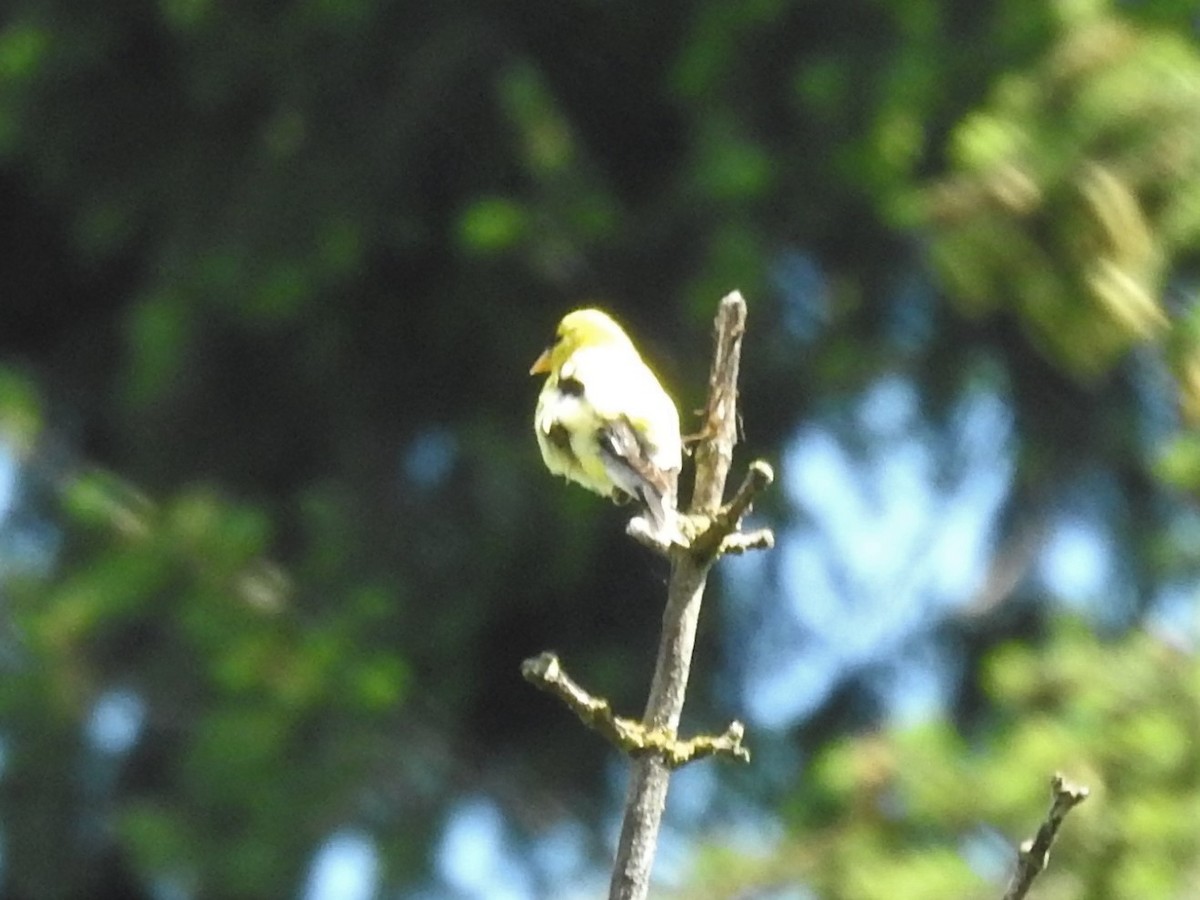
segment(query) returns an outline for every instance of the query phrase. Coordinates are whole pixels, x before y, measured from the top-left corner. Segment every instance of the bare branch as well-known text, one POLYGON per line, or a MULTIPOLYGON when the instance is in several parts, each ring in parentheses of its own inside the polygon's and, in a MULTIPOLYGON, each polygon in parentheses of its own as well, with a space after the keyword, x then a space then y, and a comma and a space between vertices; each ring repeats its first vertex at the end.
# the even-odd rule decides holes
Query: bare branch
MULTIPOLYGON (((664 538, 662 531, 658 529, 644 516, 635 516, 627 523, 626 530, 627 535, 649 549, 670 558, 672 550, 672 544, 664 538)), ((680 522, 684 524, 685 519, 680 522)))
POLYGON ((728 554, 739 555, 754 550, 765 550, 774 548, 774 535, 771 529, 760 529, 752 532, 737 532, 726 537, 721 543, 719 554, 724 555, 728 554))
POLYGON ((750 762, 750 751, 742 745, 745 729, 741 722, 734 720, 722 735, 714 736, 701 735, 685 741, 674 740, 664 749, 668 754, 668 761, 674 769, 692 762, 711 756, 727 756, 745 763, 750 762))
POLYGON ((743 746, 744 726, 736 720, 720 735, 678 740, 677 732, 685 697, 703 593, 711 566, 721 554, 773 547, 774 535, 766 529, 744 534, 739 525, 756 497, 773 481, 773 471, 761 460, 752 464, 743 483, 729 504, 721 503, 738 435, 737 382, 746 314, 746 303, 737 291, 722 299, 715 322, 715 348, 704 420, 694 448, 695 478, 690 508, 678 516, 678 533, 666 539, 642 517, 634 517, 627 526, 629 536, 671 560, 671 573, 656 666, 645 713, 641 722, 617 717, 606 699, 593 696, 568 677, 555 654, 545 653, 524 661, 521 674, 539 688, 559 697, 586 725, 635 758, 610 889, 609 900, 643 900, 648 893, 652 866, 671 770, 695 760, 718 755, 749 762, 749 751, 743 746))
POLYGON ((1049 860, 1050 849, 1067 814, 1088 796, 1088 788, 1071 784, 1059 773, 1050 780, 1053 800, 1050 810, 1034 838, 1023 843, 1018 854, 1017 868, 1002 900, 1023 900, 1034 880, 1044 869, 1049 860))
MULTIPOLYGON (((715 322, 715 351, 709 381, 709 394, 700 436, 694 451, 695 477, 691 506, 684 520, 708 519, 704 530, 712 530, 711 520, 719 514, 738 431, 737 382, 746 315, 745 301, 737 291, 722 299, 715 322)), ((643 722, 647 730, 664 732, 674 739, 683 708, 700 609, 708 573, 723 540, 718 539, 712 551, 699 554, 691 548, 671 547, 672 569, 656 667, 643 722)), ((609 895, 610 900, 641 900, 646 896, 673 760, 664 752, 650 752, 634 761, 609 895)))
POLYGON ((737 442, 738 419, 737 408, 737 383, 740 366, 741 342, 745 331, 746 305, 740 293, 736 291, 724 297, 719 306, 715 324, 716 344, 709 380, 709 394, 704 414, 705 418, 703 433, 695 447, 695 481, 690 512, 714 514, 720 506, 732 458, 733 449, 737 442))
POLYGON ((628 751, 636 746, 635 734, 641 723, 615 716, 609 702, 602 698, 594 697, 575 682, 562 668, 557 655, 549 652, 543 652, 537 656, 525 660, 520 667, 523 677, 540 689, 558 697, 574 712, 586 726, 596 731, 620 749, 628 751))
POLYGON ((522 662, 522 676, 540 689, 558 697, 576 714, 585 725, 598 733, 624 752, 633 756, 650 752, 661 753, 672 769, 713 755, 722 755, 745 762, 749 762, 749 751, 743 747, 744 727, 740 722, 732 722, 724 734, 715 736, 702 735, 685 741, 677 740, 671 733, 658 730, 648 730, 641 722, 616 716, 608 700, 591 695, 567 674, 555 653, 545 652, 522 662))
POLYGON ((705 528, 691 540, 691 552, 701 558, 718 556, 725 552, 744 552, 749 549, 773 547, 773 534, 768 530, 759 531, 755 541, 729 540, 738 537, 748 537, 738 535, 742 517, 747 513, 755 497, 772 483, 774 476, 772 468, 764 461, 757 460, 751 464, 741 485, 732 500, 707 520, 705 528))

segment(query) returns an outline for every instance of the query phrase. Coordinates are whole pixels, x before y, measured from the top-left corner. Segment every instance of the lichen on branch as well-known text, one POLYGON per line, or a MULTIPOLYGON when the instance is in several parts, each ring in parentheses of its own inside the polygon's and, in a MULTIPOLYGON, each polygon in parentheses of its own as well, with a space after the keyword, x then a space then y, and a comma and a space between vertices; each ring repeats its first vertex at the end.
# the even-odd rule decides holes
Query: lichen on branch
POLYGON ((617 716, 606 699, 593 696, 568 675, 556 654, 545 652, 524 661, 521 667, 523 677, 538 688, 559 698, 589 728, 595 731, 623 752, 633 756, 650 752, 661 753, 672 769, 711 756, 725 756, 743 762, 750 762, 749 750, 742 745, 744 726, 735 720, 722 735, 703 735, 682 741, 669 731, 646 728, 641 722, 617 716))

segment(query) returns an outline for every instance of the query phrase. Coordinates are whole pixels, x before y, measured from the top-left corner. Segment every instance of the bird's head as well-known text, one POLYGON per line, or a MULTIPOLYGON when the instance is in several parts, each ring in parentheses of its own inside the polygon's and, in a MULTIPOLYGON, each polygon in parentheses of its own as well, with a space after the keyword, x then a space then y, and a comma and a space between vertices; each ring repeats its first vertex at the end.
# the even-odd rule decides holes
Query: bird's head
POLYGON ((604 312, 591 308, 577 310, 567 314, 558 325, 553 343, 545 349, 531 368, 530 375, 555 371, 579 349, 612 346, 632 347, 629 338, 617 323, 604 312))

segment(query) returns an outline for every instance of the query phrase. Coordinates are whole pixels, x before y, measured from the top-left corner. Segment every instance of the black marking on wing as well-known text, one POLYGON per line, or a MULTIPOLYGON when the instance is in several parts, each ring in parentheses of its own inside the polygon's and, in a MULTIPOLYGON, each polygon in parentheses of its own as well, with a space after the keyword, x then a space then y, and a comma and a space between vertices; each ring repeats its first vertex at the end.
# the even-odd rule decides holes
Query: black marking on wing
POLYGON ((561 395, 571 397, 582 397, 585 391, 583 383, 576 378, 572 377, 561 377, 558 382, 557 389, 561 395))
POLYGON ((563 452, 574 457, 569 430, 560 422, 554 422, 546 433, 547 439, 554 447, 563 452))
POLYGON ((546 437, 549 443, 568 461, 570 469, 581 469, 581 464, 572 444, 571 435, 567 427, 560 422, 554 422, 546 432, 546 437))
POLYGON ((621 492, 641 501, 659 526, 665 525, 667 517, 666 505, 674 502, 676 472, 663 471, 651 461, 652 447, 624 416, 608 423, 597 432, 597 443, 608 474, 621 492))

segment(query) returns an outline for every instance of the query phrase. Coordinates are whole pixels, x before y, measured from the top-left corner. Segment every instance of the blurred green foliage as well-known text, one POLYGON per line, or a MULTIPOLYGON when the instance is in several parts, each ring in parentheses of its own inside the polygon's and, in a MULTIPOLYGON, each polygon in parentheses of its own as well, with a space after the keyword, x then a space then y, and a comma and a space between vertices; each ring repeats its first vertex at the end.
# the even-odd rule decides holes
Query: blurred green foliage
MULTIPOLYGON (((1036 68, 1002 78, 988 106, 968 116, 953 134, 950 159, 957 174, 943 181, 926 199, 934 236, 931 252, 954 300, 975 314, 1005 304, 1014 304, 1033 337, 1076 372, 1091 377, 1107 370, 1132 344, 1158 338, 1171 324, 1160 299, 1168 272, 1179 256, 1194 263, 1200 216, 1200 51, 1185 36, 1175 32, 1142 30, 1106 11, 1103 4, 1060 4, 1063 34, 1036 68)), ((1182 357, 1194 360, 1200 346, 1189 340, 1182 357)))
POLYGON ((1034 885, 1033 896, 1055 898, 1192 897, 1200 883, 1200 839, 1192 825, 1200 805, 1200 777, 1193 750, 1200 737, 1200 669, 1194 655, 1143 632, 1115 641, 1098 640, 1086 623, 1064 619, 1042 649, 1016 644, 1000 645, 986 660, 984 678, 997 717, 987 726, 965 736, 943 721, 844 739, 825 749, 800 778, 803 785, 780 806, 790 837, 750 855, 718 844, 703 852, 687 897, 728 897, 755 890, 805 885, 822 898, 955 897, 1000 897, 1016 862, 1015 846, 1035 833, 1050 805, 1047 773, 1062 770, 1091 790, 1088 799, 1067 817, 1047 868, 1034 885))
MULTIPOLYGON (((777 459, 797 426, 887 372, 912 379, 930 422, 944 416, 966 380, 982 378, 1004 395, 1017 422, 1015 487, 996 532, 997 557, 1092 471, 1106 473, 1124 571, 1139 590, 1123 627, 1135 627, 1158 587, 1184 582, 1200 564, 1178 498, 1199 493, 1200 344, 1195 292, 1200 74, 1191 0, 1114 3, 995 0, 969 8, 946 0, 819 2, 688 0, 656 5, 550 0, 392 4, 375 0, 221 4, 198 0, 12 0, 0 22, 0 431, 21 472, 0 536, 3 591, 0 814, 3 897, 258 897, 296 894, 322 839, 349 822, 377 840, 388 889, 428 880, 430 848, 456 799, 495 796, 519 841, 532 842, 555 821, 579 819, 598 831, 610 802, 606 748, 518 679, 521 658, 551 647, 623 713, 640 707, 650 675, 665 571, 622 537, 619 512, 547 478, 527 432, 536 386, 524 376, 564 309, 586 301, 610 305, 637 335, 685 411, 700 407, 713 306, 733 286, 751 298, 742 404, 751 451, 777 459), (1177 404, 1154 429, 1142 428, 1136 354, 1157 362, 1177 404), (97 715, 115 698, 137 709, 135 738, 116 750, 97 737, 97 715), (808 259, 820 277, 798 288, 780 260, 808 259)), ((1037 596, 986 621, 969 634, 954 721, 907 735, 843 741, 781 799, 741 785, 766 813, 777 800, 793 836, 783 873, 837 896, 972 896, 982 883, 955 839, 976 827, 1023 835, 1041 812, 1048 769, 1081 766, 1099 795, 1073 816, 1043 896, 1184 896, 1196 849, 1170 816, 1192 809, 1193 663, 1140 636, 1101 646, 1071 627, 1047 635, 1037 596)), ((713 686, 721 641, 703 631, 688 718, 710 724, 738 714, 713 686)), ((812 751, 845 733, 834 703, 781 740, 812 751)), ((761 870, 725 856, 712 884, 722 872, 759 880, 761 870)), ((764 510, 783 526, 793 514, 779 495, 764 510)))

